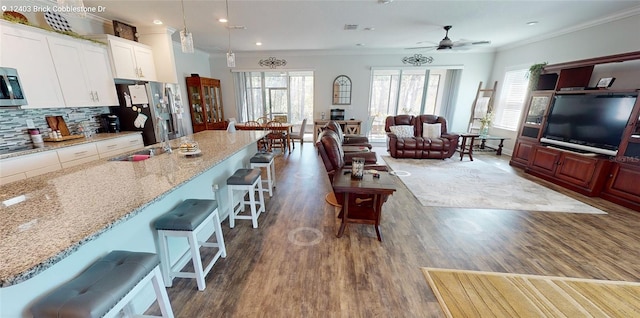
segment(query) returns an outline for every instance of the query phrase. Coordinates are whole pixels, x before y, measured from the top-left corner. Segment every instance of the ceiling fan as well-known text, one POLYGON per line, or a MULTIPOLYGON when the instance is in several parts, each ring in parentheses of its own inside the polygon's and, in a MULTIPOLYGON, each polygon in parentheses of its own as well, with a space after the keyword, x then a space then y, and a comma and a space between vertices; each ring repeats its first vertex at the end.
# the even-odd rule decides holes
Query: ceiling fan
POLYGON ((490 44, 490 41, 468 41, 462 40, 453 42, 448 36, 448 32, 453 26, 449 25, 443 27, 445 31, 445 36, 438 44, 433 46, 416 47, 406 48, 409 49, 432 49, 443 50, 454 49, 452 50, 461 49, 469 49, 470 46, 477 45, 490 44))

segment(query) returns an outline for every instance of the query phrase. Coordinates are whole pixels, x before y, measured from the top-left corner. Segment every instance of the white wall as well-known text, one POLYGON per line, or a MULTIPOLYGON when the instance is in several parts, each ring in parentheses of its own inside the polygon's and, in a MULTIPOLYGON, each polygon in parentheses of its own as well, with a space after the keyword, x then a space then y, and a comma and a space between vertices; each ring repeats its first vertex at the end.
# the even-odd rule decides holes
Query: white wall
MULTIPOLYGON (((314 110, 315 118, 319 119, 322 112, 328 115, 331 108, 346 108, 346 118, 365 120, 368 116, 371 67, 413 67, 402 63, 402 58, 417 53, 413 51, 405 53, 374 54, 366 51, 359 54, 349 52, 345 53, 274 52, 245 54, 236 52, 236 70, 254 70, 268 71, 272 69, 259 67, 259 60, 274 57, 287 60, 286 66, 275 70, 315 70, 314 110), (352 105, 333 106, 331 102, 333 80, 339 75, 348 75, 352 81, 352 105)), ((463 69, 462 77, 455 118, 448 119, 450 130, 455 131, 466 131, 472 103, 475 96, 478 83, 486 80, 493 64, 493 53, 425 52, 424 56, 433 56, 434 62, 429 67, 442 69, 453 66, 463 69)), ((226 55, 212 55, 212 76, 221 80, 225 118, 236 117, 235 100, 232 75, 226 65, 226 55)))
MULTIPOLYGON (((638 34, 640 27, 640 14, 615 21, 602 24, 545 40, 501 51, 496 54, 495 65, 491 74, 491 81, 498 80, 498 97, 501 90, 505 71, 518 66, 525 66, 525 68, 533 64, 546 62, 553 64, 636 51, 640 51, 640 38, 638 34)), ((636 71, 635 76, 629 74, 629 67, 617 67, 612 64, 599 66, 594 71, 590 84, 595 86, 593 82, 606 74, 618 78, 614 84, 614 88, 636 88, 640 88, 640 77, 636 71)), ((517 132, 503 130, 492 128, 489 134, 504 136, 512 139, 505 142, 504 153, 511 154, 515 143, 517 132)), ((624 64, 631 65, 631 61, 624 64)))
POLYGON ((189 108, 188 96, 186 86, 186 77, 188 77, 192 74, 198 74, 202 77, 211 77, 210 55, 205 52, 197 50, 193 53, 184 53, 182 52, 180 43, 173 42, 173 47, 178 83, 180 87, 180 94, 182 98, 182 103, 184 111, 183 118, 183 127, 185 130, 186 134, 192 134, 193 132, 189 108))

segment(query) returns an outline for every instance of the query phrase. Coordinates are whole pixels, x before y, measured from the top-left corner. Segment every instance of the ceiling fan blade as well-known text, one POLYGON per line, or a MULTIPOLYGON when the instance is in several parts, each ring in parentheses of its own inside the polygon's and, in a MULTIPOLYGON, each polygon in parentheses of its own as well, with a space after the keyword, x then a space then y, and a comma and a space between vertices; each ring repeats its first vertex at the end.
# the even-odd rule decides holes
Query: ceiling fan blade
POLYGON ((427 49, 431 50, 436 48, 439 46, 426 46, 422 47, 414 47, 404 48, 409 50, 420 49, 427 49))

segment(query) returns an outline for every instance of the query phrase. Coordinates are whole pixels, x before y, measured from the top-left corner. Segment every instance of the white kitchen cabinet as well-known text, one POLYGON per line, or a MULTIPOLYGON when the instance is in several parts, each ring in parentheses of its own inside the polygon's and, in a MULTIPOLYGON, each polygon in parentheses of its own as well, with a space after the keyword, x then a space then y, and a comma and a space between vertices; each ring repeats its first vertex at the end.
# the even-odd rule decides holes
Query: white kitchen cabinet
POLYGON ((109 64, 108 55, 106 48, 90 44, 86 41, 68 39, 50 36, 47 40, 63 95, 66 106, 71 107, 94 106, 113 106, 118 104, 114 83, 109 64))
POLYGON ((58 170, 62 168, 56 151, 45 151, 37 153, 0 160, 0 185, 27 178, 58 170))
POLYGON ((48 46, 46 31, 37 30, 32 27, 0 21, 0 31, 1 35, 0 46, 0 65, 17 69, 28 104, 21 108, 42 108, 61 107, 65 106, 62 93, 48 46))
POLYGON ((87 72, 91 86, 95 94, 95 106, 110 106, 119 105, 119 103, 115 87, 107 47, 89 44, 84 44, 84 58, 87 72))
POLYGON ((88 143, 75 146, 67 147, 57 150, 58 157, 62 168, 66 168, 75 166, 81 164, 99 159, 96 143, 88 143))
POLYGON ((143 139, 141 134, 136 134, 117 138, 115 138, 97 142, 96 144, 98 152, 100 158, 107 158, 115 156, 124 153, 136 150, 144 147, 143 139))
POLYGON ((153 81, 157 80, 152 49, 146 45, 109 35, 106 35, 109 44, 113 73, 115 78, 136 80, 153 81))
POLYGON ((119 154, 135 151, 144 147, 143 139, 141 134, 127 134, 123 136, 100 141, 85 143, 31 154, 8 158, 0 160, 0 185, 40 175, 46 173, 101 159, 115 156, 119 154))

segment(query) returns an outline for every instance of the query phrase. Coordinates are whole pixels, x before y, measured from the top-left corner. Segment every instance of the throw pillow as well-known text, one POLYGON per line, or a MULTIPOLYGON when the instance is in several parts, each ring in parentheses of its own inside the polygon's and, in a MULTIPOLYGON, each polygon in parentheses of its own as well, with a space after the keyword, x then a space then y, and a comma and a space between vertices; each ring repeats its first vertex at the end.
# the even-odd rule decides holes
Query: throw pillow
POLYGON ((390 126, 390 128, 391 132, 395 134, 398 138, 405 138, 414 137, 414 127, 411 125, 399 125, 395 126, 390 126))
POLYGON ((432 124, 424 123, 423 124, 423 138, 428 138, 433 139, 442 137, 441 136, 441 123, 432 124))

